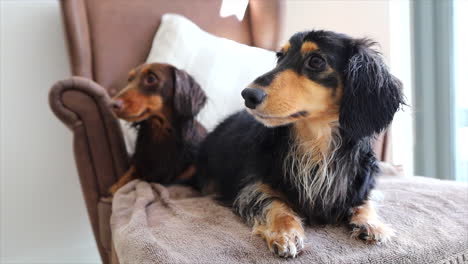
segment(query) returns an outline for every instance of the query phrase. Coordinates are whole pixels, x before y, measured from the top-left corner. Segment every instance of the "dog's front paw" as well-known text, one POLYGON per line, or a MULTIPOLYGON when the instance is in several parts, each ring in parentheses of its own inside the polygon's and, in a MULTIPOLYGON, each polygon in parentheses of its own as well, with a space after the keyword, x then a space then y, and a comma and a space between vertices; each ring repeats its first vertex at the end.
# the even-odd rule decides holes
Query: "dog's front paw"
POLYGON ((390 241, 395 234, 394 230, 385 224, 379 221, 375 221, 371 222, 365 222, 361 223, 357 222, 350 222, 351 232, 351 237, 355 238, 359 238, 367 243, 376 244, 384 243, 390 241))
POLYGON ((304 247, 304 235, 300 234, 300 233, 293 230, 288 231, 279 233, 275 232, 270 233, 270 234, 265 236, 266 241, 271 252, 280 257, 284 257, 286 258, 291 257, 295 258, 304 247))
POLYGON ((304 238, 305 240, 304 230, 302 226, 301 220, 286 204, 280 201, 273 201, 269 207, 265 217, 260 221, 257 220, 253 228, 253 234, 259 235, 264 238, 271 252, 273 252, 276 256, 288 258, 291 257, 295 258, 304 247, 304 238))

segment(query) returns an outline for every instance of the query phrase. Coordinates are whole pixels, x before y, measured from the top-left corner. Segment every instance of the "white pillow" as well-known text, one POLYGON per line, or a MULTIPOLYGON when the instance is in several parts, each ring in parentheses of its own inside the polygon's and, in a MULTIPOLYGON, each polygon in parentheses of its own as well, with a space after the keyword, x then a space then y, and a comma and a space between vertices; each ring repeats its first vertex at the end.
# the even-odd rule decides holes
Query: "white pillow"
POLYGON ((208 98, 207 103, 198 115, 198 120, 210 131, 227 116, 243 108, 244 104, 241 95, 241 91, 258 76, 274 68, 276 61, 274 52, 259 48, 249 46, 227 39, 214 36, 204 31, 185 17, 174 14, 167 14, 162 16, 162 21, 153 41, 152 47, 146 62, 155 62, 171 64, 180 69, 184 70, 194 77, 204 90, 208 98))
MULTIPOLYGON (((186 71, 199 83, 209 99, 197 118, 209 132, 221 121, 229 115, 243 108, 244 104, 241 95, 242 90, 257 77, 274 68, 276 61, 275 53, 267 50, 246 45, 227 39, 215 36, 204 31, 185 17, 175 14, 164 14, 161 24, 153 40, 152 47, 147 59, 148 63, 158 62, 171 64, 178 68, 186 71)), ((134 137, 124 132, 129 152, 133 152, 134 137)))

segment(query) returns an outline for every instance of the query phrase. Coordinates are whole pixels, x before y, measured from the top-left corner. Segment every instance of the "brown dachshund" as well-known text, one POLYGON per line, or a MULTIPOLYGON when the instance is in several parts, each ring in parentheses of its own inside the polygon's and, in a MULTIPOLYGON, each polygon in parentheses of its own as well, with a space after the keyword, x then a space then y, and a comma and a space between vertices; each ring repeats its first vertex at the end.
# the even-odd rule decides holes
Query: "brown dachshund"
POLYGON ((118 94, 114 97, 111 106, 116 116, 127 121, 132 122, 132 126, 138 130, 135 150, 131 162, 131 168, 110 189, 110 193, 114 194, 118 189, 133 179, 138 179, 165 184, 177 181, 188 181, 195 172, 194 161, 197 147, 206 134, 206 130, 194 119, 206 102, 206 97, 203 91, 195 80, 185 72, 167 64, 154 63, 141 65, 129 72, 128 85, 118 94))

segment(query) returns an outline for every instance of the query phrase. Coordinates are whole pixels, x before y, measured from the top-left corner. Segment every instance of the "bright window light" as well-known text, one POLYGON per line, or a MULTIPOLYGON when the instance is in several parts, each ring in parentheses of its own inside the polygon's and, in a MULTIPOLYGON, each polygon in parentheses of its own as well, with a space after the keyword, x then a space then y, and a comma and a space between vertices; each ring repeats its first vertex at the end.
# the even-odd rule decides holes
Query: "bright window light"
POLYGON ((235 15, 239 21, 242 21, 244 17, 248 4, 249 0, 223 0, 222 3, 220 11, 220 16, 223 17, 227 17, 233 15, 235 15))
POLYGON ((454 62, 455 114, 456 118, 455 137, 456 165, 456 180, 461 181, 468 182, 468 100, 468 80, 466 77, 466 67, 465 65, 468 54, 466 47, 468 44, 468 38, 466 34, 466 26, 468 22, 468 18, 466 14, 468 10, 468 1, 460 0, 455 0, 454 3, 454 55, 454 62))

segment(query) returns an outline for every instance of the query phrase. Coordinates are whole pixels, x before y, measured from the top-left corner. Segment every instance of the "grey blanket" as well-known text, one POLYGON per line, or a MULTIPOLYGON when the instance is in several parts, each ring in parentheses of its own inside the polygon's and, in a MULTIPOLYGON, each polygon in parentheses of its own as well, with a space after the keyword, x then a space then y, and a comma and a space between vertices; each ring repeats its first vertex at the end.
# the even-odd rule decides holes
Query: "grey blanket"
POLYGON ((295 263, 468 263, 468 185, 419 177, 383 177, 379 179, 378 188, 384 195, 384 199, 378 203, 379 216, 396 230, 397 236, 387 245, 367 245, 360 241, 350 238, 348 229, 343 226, 317 226, 307 227, 306 232, 307 241, 303 252, 295 259, 281 259, 273 256, 262 239, 251 234, 250 228, 228 208, 221 206, 208 197, 203 197, 187 187, 173 186, 167 188, 157 184, 150 184, 137 180, 131 182, 117 192, 113 200, 111 223, 114 245, 121 264, 132 263, 295 263))

